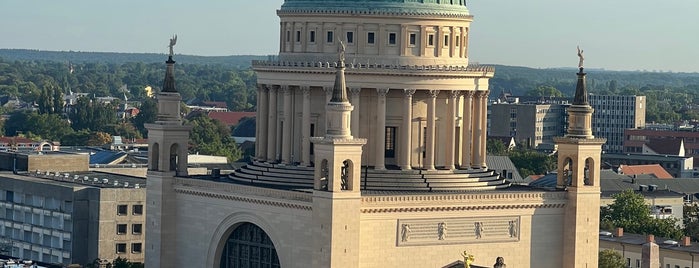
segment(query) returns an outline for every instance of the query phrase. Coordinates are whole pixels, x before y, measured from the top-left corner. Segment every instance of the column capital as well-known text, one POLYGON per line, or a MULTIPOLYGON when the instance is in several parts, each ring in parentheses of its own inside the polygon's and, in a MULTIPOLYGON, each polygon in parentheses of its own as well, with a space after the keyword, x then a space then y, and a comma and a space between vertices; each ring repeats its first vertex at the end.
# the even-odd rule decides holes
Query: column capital
POLYGON ((287 95, 290 94, 290 86, 286 85, 281 85, 280 88, 283 94, 287 95))
POLYGON ((389 92, 389 88, 376 88, 377 92, 380 97, 385 97, 388 92, 389 92))
POLYGON ((413 95, 416 91, 416 89, 404 89, 405 98, 406 97, 412 97, 413 95))
POLYGON ((462 94, 464 97, 469 98, 473 97, 475 92, 476 91, 472 91, 468 90, 470 91, 463 91, 462 94))
POLYGON ((460 95, 460 91, 455 90, 451 90, 449 93, 448 97, 451 99, 455 99, 459 97, 460 95))
POLYGON ((489 96, 489 91, 475 91, 475 97, 478 98, 487 98, 488 94, 489 96))
POLYGON ((327 94, 332 94, 332 93, 334 86, 324 86, 323 89, 326 93, 327 94))
POLYGON ((310 86, 304 85, 302 86, 300 86, 301 92, 302 92, 304 96, 306 96, 310 94, 310 86))
POLYGON ((427 92, 430 98, 435 98, 439 95, 440 91, 441 90, 431 90, 427 91, 427 92))
POLYGON ((267 85, 265 84, 257 84, 257 89, 262 92, 266 91, 267 89, 267 85))
POLYGON ((361 90, 362 89, 358 87, 354 87, 349 89, 350 93, 354 96, 358 96, 360 94, 361 90))

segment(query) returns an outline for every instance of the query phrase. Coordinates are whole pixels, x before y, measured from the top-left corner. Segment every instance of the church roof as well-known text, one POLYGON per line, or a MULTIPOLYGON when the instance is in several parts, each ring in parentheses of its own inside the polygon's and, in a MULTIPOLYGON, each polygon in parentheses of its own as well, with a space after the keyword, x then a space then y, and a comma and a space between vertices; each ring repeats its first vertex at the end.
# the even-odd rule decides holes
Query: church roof
POLYGON ((356 0, 352 1, 342 0, 285 0, 278 13, 335 13, 358 14, 385 14, 408 15, 427 15, 446 16, 471 17, 464 0, 452 1, 445 3, 423 3, 423 1, 407 0, 356 0))

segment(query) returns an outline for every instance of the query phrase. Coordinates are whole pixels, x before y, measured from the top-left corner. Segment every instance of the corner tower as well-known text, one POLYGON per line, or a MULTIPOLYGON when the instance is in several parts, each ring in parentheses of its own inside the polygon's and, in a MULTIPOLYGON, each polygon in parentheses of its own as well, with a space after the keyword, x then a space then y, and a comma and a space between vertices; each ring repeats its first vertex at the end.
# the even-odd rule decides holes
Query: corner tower
POLYGON ((314 143, 315 162, 313 199, 314 249, 313 267, 359 267, 360 217, 361 196, 360 191, 360 181, 362 146, 366 143, 366 139, 353 138, 350 128, 351 114, 353 107, 348 100, 344 73, 345 67, 344 57, 345 49, 344 44, 340 43, 339 59, 336 65, 336 75, 331 98, 326 106, 326 132, 324 137, 315 137, 310 140, 314 143))
POLYGON ((147 124, 149 149, 147 178, 148 182, 147 193, 147 207, 146 222, 148 230, 146 240, 146 267, 174 267, 175 247, 176 228, 174 218, 176 204, 170 200, 174 200, 173 178, 177 176, 187 176, 187 164, 189 133, 191 126, 184 125, 180 112, 181 97, 175 88, 174 69, 174 64, 172 48, 176 41, 176 35, 170 42, 170 54, 166 62, 167 67, 162 91, 156 95, 158 111, 155 123, 147 124))
POLYGON ((558 148, 557 189, 567 191, 567 203, 565 209, 563 233, 563 267, 594 267, 598 266, 600 195, 600 169, 601 147, 607 140, 593 137, 591 127, 593 108, 588 104, 582 50, 577 51, 580 58, 578 77, 574 101, 568 109, 569 119, 569 128, 567 134, 563 137, 554 139, 558 148))

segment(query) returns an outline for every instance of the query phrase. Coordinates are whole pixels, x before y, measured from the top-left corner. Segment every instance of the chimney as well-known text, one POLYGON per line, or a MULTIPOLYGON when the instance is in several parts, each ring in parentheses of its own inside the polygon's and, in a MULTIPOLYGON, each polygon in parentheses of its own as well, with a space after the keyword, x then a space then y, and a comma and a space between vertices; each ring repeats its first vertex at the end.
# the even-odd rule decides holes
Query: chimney
POLYGON ((641 253, 642 259, 641 268, 653 268, 660 267, 659 252, 659 246, 654 241, 654 235, 647 235, 647 242, 642 245, 641 253))
POLYGON ((622 237, 624 234, 624 229, 620 227, 619 227, 614 230, 614 236, 617 237, 622 237))
POLYGON ((686 236, 684 236, 681 241, 681 244, 679 245, 686 247, 691 246, 691 241, 690 237, 686 236))

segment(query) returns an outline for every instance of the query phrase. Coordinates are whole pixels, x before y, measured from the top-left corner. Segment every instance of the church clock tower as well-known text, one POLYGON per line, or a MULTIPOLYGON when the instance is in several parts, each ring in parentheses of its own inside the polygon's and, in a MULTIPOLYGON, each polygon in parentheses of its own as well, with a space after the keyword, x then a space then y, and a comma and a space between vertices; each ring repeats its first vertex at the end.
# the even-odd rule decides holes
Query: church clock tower
POLYGON ((175 267, 175 242, 176 232, 175 211, 173 183, 176 176, 187 176, 187 164, 189 133, 191 126, 184 125, 180 112, 181 97, 175 88, 174 71, 174 63, 172 49, 176 42, 176 35, 170 42, 170 54, 166 62, 167 66, 163 87, 157 95, 158 114, 155 123, 147 124, 149 150, 148 155, 146 225, 146 267, 175 267))
POLYGON ((340 43, 340 54, 336 69, 336 76, 331 99, 326 106, 326 130, 325 137, 315 137, 311 140, 314 144, 315 163, 313 204, 314 242, 315 258, 313 258, 313 267, 359 267, 360 219, 360 208, 361 204, 360 183, 362 146, 366 143, 366 139, 353 138, 350 130, 351 114, 353 107, 348 100, 344 72, 345 68, 344 55, 344 45, 340 43))
POLYGON ((597 267, 598 263, 600 198, 600 169, 601 147, 607 139, 596 138, 592 135, 591 120, 594 109, 588 104, 582 50, 577 50, 580 58, 578 77, 574 101, 568 109, 569 125, 567 133, 564 137, 556 138, 555 142, 558 148, 557 189, 567 191, 567 203, 565 209, 563 232, 563 267, 597 267))

